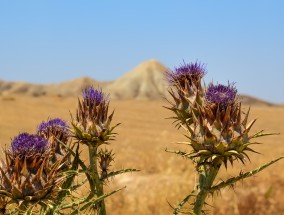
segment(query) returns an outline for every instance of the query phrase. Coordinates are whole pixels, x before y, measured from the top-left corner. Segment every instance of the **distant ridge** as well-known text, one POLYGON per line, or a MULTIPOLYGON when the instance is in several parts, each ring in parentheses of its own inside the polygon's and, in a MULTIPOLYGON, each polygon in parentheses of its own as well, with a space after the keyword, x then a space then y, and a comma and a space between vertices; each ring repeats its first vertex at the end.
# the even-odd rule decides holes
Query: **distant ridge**
POLYGON ((86 86, 98 86, 105 87, 108 83, 103 82, 99 82, 89 77, 82 77, 80 78, 71 80, 56 84, 34 84, 22 82, 10 82, 0 81, 0 94, 4 95, 15 94, 22 94, 34 96, 54 95, 59 96, 70 96, 79 95, 86 86))
POLYGON ((247 95, 240 95, 240 99, 243 104, 250 105, 266 106, 276 106, 276 104, 269 102, 263 100, 258 98, 247 95))
MULTIPOLYGON (((55 84, 34 84, 22 82, 12 82, 0 81, 0 95, 8 95, 17 94, 33 96, 44 96, 48 95, 55 96, 79 96, 84 88, 91 85, 97 87, 101 87, 106 93, 110 93, 112 99, 125 99, 148 100, 162 99, 164 97, 168 95, 167 90, 168 86, 165 75, 167 68, 157 61, 153 59, 142 63, 116 80, 111 82, 101 82, 89 77, 83 77, 55 84)), ((247 95, 241 95, 240 98, 243 104, 248 105, 275 106, 275 104, 247 95)))

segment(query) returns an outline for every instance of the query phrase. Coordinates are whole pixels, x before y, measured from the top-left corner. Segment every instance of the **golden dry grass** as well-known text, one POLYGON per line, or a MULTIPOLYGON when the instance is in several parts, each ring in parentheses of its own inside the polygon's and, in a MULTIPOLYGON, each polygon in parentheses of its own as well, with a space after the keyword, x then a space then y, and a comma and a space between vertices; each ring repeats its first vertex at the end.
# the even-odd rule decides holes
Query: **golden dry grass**
MULTIPOLYGON (((114 121, 123 123, 115 130, 119 133, 117 140, 113 142, 111 146, 116 154, 114 169, 131 167, 141 169, 141 172, 123 175, 112 180, 109 184, 109 189, 127 186, 124 190, 107 200, 108 213, 112 215, 125 214, 154 215, 171 214, 171 209, 168 203, 175 205, 191 191, 194 185, 195 175, 194 167, 191 162, 165 152, 165 148, 178 148, 173 142, 185 140, 182 131, 177 131, 171 123, 173 121, 164 119, 172 114, 161 106, 168 104, 164 101, 112 101, 111 109, 115 108, 115 114, 114 121)), ((283 160, 254 177, 238 184, 234 191, 226 188, 214 201, 209 203, 214 207, 206 207, 214 214, 284 214, 284 198, 282 194, 284 183, 283 160)), ((13 137, 20 132, 34 132, 38 124, 49 117, 60 117, 68 121, 70 121, 69 110, 74 113, 77 101, 76 97, 43 97, 37 98, 25 96, 0 96, 0 134, 1 146, 8 145, 13 137)), ((254 148, 263 155, 251 154, 251 165, 248 161, 246 167, 238 163, 234 169, 222 170, 218 178, 225 179, 244 170, 249 170, 279 156, 284 155, 284 124, 281 120, 284 116, 284 108, 278 107, 253 107, 251 118, 255 117, 259 118, 253 131, 264 129, 270 132, 280 132, 282 135, 262 138, 263 145, 259 145, 254 148)))

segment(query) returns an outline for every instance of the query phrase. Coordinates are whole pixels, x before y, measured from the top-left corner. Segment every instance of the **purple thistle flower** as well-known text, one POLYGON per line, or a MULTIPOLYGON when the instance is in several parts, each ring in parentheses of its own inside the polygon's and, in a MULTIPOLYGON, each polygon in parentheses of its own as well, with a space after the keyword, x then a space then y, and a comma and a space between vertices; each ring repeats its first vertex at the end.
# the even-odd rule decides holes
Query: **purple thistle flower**
POLYGON ((175 74, 178 76, 188 76, 201 77, 201 78, 206 74, 206 70, 204 64, 198 63, 198 62, 186 64, 184 61, 184 64, 177 68, 175 68, 175 74))
POLYGON ((224 108, 231 104, 235 102, 237 97, 237 90, 233 83, 232 85, 229 82, 227 86, 220 84, 214 85, 212 84, 209 86, 205 95, 205 98, 208 103, 213 103, 217 104, 223 108, 224 108))
POLYGON ((100 90, 96 89, 93 89, 95 88, 91 86, 88 87, 83 90, 83 98, 85 101, 89 101, 91 105, 95 104, 97 105, 101 103, 104 99, 104 94, 100 88, 100 90))
POLYGON ((21 133, 12 140, 11 146, 11 150, 13 154, 14 155, 18 154, 24 156, 29 155, 33 152, 39 153, 43 153, 46 149, 48 145, 48 143, 46 139, 42 137, 37 135, 33 135, 26 133, 21 133))
POLYGON ((37 131, 39 133, 46 131, 49 129, 57 127, 58 128, 62 128, 62 130, 67 132, 67 129, 65 128, 69 128, 68 127, 65 121, 59 118, 53 118, 55 119, 51 119, 45 122, 43 122, 38 126, 37 131))
POLYGON ((193 79, 195 80, 200 79, 207 73, 205 67, 205 65, 198 62, 192 63, 188 63, 188 64, 184 62, 184 64, 181 64, 179 67, 175 68, 174 72, 167 72, 167 75, 169 80, 174 83, 177 81, 181 81, 184 79, 192 80, 193 79))

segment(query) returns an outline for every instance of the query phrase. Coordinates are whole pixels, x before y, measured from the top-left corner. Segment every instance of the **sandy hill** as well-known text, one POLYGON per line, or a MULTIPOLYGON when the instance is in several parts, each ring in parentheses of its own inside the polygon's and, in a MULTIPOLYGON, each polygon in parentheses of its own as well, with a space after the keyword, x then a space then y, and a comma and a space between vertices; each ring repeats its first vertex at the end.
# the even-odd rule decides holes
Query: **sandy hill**
POLYGON ((160 99, 166 93, 167 89, 167 85, 165 79, 165 75, 166 67, 154 60, 149 60, 139 65, 135 68, 118 79, 108 86, 106 87, 106 91, 112 95, 112 98, 119 99, 160 99))
POLYGON ((240 96, 240 100, 241 100, 243 104, 249 105, 252 106, 250 105, 266 106, 276 106, 276 104, 269 102, 263 100, 258 98, 247 95, 242 95, 240 96))
POLYGON ((32 84, 23 82, 9 82, 1 81, 0 84, 0 94, 6 95, 11 94, 21 94, 37 96, 45 94, 43 88, 44 88, 43 85, 32 84))

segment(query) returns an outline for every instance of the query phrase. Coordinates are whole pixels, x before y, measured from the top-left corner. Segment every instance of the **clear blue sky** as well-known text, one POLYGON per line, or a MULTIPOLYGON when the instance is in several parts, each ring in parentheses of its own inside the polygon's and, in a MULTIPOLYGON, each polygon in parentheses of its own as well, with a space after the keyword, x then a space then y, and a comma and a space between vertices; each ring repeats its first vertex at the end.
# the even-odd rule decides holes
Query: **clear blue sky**
POLYGON ((59 82, 82 76, 90 76, 98 80, 114 80, 143 61, 154 58, 170 68, 177 66, 184 60, 188 62, 197 60, 206 63, 208 71, 207 80, 213 80, 223 84, 228 81, 235 81, 237 87, 241 93, 245 93, 274 102, 284 102, 284 1, 268 0, 237 0, 233 1, 223 0, 185 0, 169 1, 165 0, 139 1, 130 0, 118 1, 99 1, 51 0, 45 1, 31 0, 27 1, 19 0, 17 1, 1 1, 0 6, 0 79, 9 80, 19 80, 37 83, 59 82))

